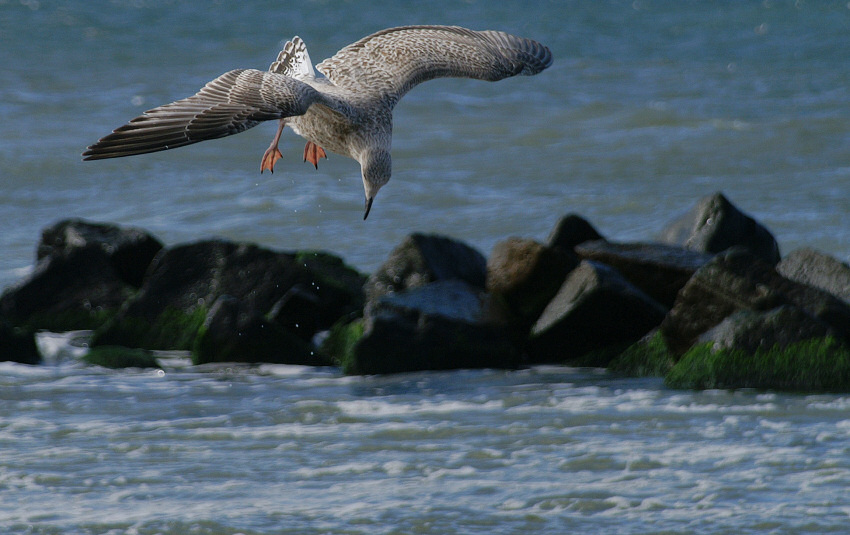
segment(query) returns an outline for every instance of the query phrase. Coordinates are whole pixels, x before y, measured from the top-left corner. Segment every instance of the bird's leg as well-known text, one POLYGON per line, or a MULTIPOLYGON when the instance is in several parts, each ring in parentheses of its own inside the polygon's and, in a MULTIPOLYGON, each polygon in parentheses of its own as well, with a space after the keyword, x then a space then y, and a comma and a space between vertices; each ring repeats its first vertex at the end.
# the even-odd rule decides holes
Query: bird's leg
POLYGON ((264 154, 261 161, 261 173, 267 169, 273 173, 274 166, 277 160, 281 158, 282 155, 278 148, 279 141, 284 127, 286 123, 285 119, 280 119, 277 131, 269 147, 264 154))
POLYGON ((305 146, 304 151, 304 161, 307 162, 308 161, 313 164, 316 169, 318 168, 318 161, 321 157, 327 159, 327 155, 323 148, 310 141, 308 141, 305 146))

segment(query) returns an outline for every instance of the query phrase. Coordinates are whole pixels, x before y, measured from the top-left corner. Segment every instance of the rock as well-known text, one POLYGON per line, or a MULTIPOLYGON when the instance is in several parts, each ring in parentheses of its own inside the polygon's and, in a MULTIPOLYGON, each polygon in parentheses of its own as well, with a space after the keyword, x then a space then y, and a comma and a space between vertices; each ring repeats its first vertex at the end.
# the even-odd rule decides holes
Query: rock
POLYGON ((711 255, 667 245, 654 243, 615 243, 604 241, 590 241, 577 246, 575 250, 580 258, 603 263, 614 267, 630 282, 654 299, 666 307, 671 307, 679 291, 697 270, 711 260, 711 255))
POLYGON ((822 289, 843 300, 850 303, 850 266, 830 256, 810 248, 803 248, 794 251, 779 262, 776 267, 777 272, 788 279, 822 289))
POLYGON ((143 349, 129 348, 118 346, 99 346, 101 347, 92 348, 80 359, 89 364, 113 369, 134 368, 162 368, 152 352, 143 349))
POLYGON ((743 213, 719 192, 702 199, 687 213, 667 226, 661 233, 661 242, 681 246, 691 250, 708 253, 718 253, 735 246, 742 246, 750 250, 754 255, 770 265, 775 265, 780 259, 779 247, 771 233, 751 217, 743 213))
POLYGON ((18 363, 35 365, 41 363, 41 357, 36 344, 34 332, 31 330, 13 326, 6 321, 0 319, 0 361, 9 361, 18 363))
POLYGON ((717 325, 698 337, 696 344, 710 344, 712 351, 727 350, 741 350, 750 354, 776 347, 783 350, 793 344, 814 338, 821 338, 834 334, 829 326, 807 314, 795 306, 783 305, 767 311, 740 310, 727 317, 717 325))
POLYGON ((578 245, 588 241, 603 240, 604 238, 589 222, 580 216, 575 214, 567 214, 561 218, 551 232, 547 239, 547 245, 552 248, 558 248, 567 251, 572 251, 578 245))
POLYGON ((664 377, 672 368, 676 361, 675 355, 671 353, 663 336, 658 329, 654 329, 609 362, 608 369, 613 372, 633 377, 664 377))
POLYGON ((125 301, 135 291, 115 271, 112 261, 100 246, 86 246, 55 253, 42 258, 32 273, 6 290, 0 298, 0 315, 14 325, 36 330, 42 329, 57 332, 98 328, 114 315, 125 301))
POLYGON ((718 324, 733 313, 741 310, 766 311, 782 305, 792 305, 832 327, 839 336, 846 338, 850 335, 850 306, 822 290, 789 280, 781 276, 769 265, 761 261, 745 249, 734 248, 718 255, 694 274, 681 291, 674 305, 661 325, 661 330, 673 352, 681 355, 696 342, 698 336, 718 324))
POLYGON ((665 377, 665 382, 669 387, 694 389, 743 388, 770 389, 804 392, 850 392, 850 350, 847 345, 832 337, 827 336, 809 339, 791 344, 784 348, 777 346, 767 349, 758 349, 754 355, 739 349, 724 349, 714 350, 710 342, 697 345, 690 349, 665 377))
MULTIPOLYGON (((310 274, 309 281, 299 288, 301 297, 297 298, 294 302, 306 304, 307 294, 311 294, 317 298, 318 307, 315 311, 316 324, 314 332, 309 334, 310 338, 316 331, 328 329, 342 316, 353 313, 361 313, 365 303, 364 288, 367 277, 344 263, 340 257, 327 252, 303 251, 295 254, 295 261, 310 274)), ((288 317, 299 319, 293 303, 288 308, 293 313, 281 315, 279 311, 274 317, 281 321, 284 326, 294 323, 292 319, 284 319, 288 317)), ((301 333, 305 332, 304 327, 297 327, 294 332, 301 333)))
POLYGON ((593 352, 598 352, 593 361, 582 363, 600 366, 607 365, 611 358, 661 323, 666 312, 665 308, 627 281, 614 269, 606 265, 583 260, 568 276, 559 290, 531 329, 529 348, 530 360, 534 362, 568 362, 593 352))
POLYGON ((527 328, 534 322, 561 286, 568 273, 578 265, 578 259, 571 253, 563 250, 547 247, 530 239, 511 238, 496 244, 487 263, 487 291, 506 308, 513 319, 527 328))
POLYGON ((482 254, 469 246, 447 237, 414 233, 409 236, 391 252, 389 257, 368 280, 364 288, 366 299, 371 302, 386 294, 425 285, 432 282, 456 279, 478 288, 485 288, 486 260, 482 254))
POLYGON ((198 364, 214 362, 234 362, 291 364, 306 365, 328 365, 329 362, 319 357, 312 346, 301 338, 277 324, 268 320, 251 310, 243 310, 239 300, 231 296, 222 295, 214 303, 197 335, 192 352, 193 363, 198 364))
POLYGON ((490 323, 487 296, 478 289, 458 280, 444 280, 382 297, 371 304, 361 326, 356 324, 336 330, 338 334, 348 338, 340 346, 348 348, 343 350, 341 365, 345 373, 364 374, 379 374, 427 370, 492 367, 497 368, 515 367, 519 362, 520 354, 511 330, 498 323, 490 323), (363 335, 352 344, 350 339, 361 330, 363 335))
POLYGON ((221 295, 229 295, 238 300, 240 309, 254 316, 262 317, 273 311, 273 321, 282 326, 298 321, 285 316, 287 299, 297 292, 302 303, 310 293, 315 297, 316 308, 310 313, 316 322, 298 332, 302 340, 314 336, 313 329, 328 329, 338 318, 362 307, 361 277, 340 262, 327 260, 331 255, 303 257, 290 253, 276 252, 250 244, 213 240, 168 248, 156 257, 144 285, 136 295, 107 326, 95 333, 93 345, 120 345, 153 349, 192 349, 196 333, 206 319, 211 306, 221 295), (346 277, 334 278, 333 271, 346 272, 346 277), (324 268, 311 267, 312 262, 319 262, 324 268), (355 281, 353 287, 346 286, 349 281, 355 281))
POLYGON ((150 263, 156 254, 163 246, 159 240, 144 230, 131 227, 121 227, 111 224, 95 223, 79 219, 67 219, 58 222, 42 231, 42 237, 37 249, 37 261, 56 254, 66 254, 74 249, 92 246, 99 247, 106 253, 119 277, 126 283, 137 288, 141 286, 145 274, 150 263))

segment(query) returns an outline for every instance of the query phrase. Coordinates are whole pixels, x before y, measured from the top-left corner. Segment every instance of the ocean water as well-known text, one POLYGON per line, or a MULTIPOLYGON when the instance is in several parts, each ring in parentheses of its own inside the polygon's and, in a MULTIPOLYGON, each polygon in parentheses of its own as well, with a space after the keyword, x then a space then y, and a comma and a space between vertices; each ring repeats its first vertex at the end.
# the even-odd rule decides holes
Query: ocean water
MULTIPOLYGON (((850 5, 845 1, 682 2, 624 1, 245 2, 0 0, 0 289, 31 270, 40 229, 64 217, 79 217, 147 228, 168 244, 219 236, 286 250, 305 248, 333 251, 364 272, 372 271, 409 232, 432 232, 460 238, 488 254, 495 243, 512 235, 544 240, 560 215, 581 213, 611 240, 648 240, 703 196, 720 191, 774 232, 783 253, 808 245, 850 262, 850 71, 847 66, 850 5), (235 136, 167 152, 109 161, 81 162, 85 147, 146 109, 190 95, 212 78, 235 67, 267 68, 286 39, 299 34, 316 63, 357 38, 389 26, 426 23, 502 30, 539 40, 553 50, 555 64, 538 76, 500 81, 435 80, 416 88, 396 107, 393 147, 394 173, 365 222, 358 164, 333 154, 316 169, 301 161, 303 140, 287 132, 276 174, 259 174, 259 160, 277 125, 265 124, 235 136)), ((641 533, 844 532, 850 519, 850 423, 847 396, 666 390, 658 381, 626 380, 592 370, 553 368, 346 378, 336 370, 281 367, 188 367, 184 355, 166 355, 166 372, 112 372, 80 366, 62 338, 42 337, 51 360, 43 367, 0 364, 0 531, 14 533, 641 533)))

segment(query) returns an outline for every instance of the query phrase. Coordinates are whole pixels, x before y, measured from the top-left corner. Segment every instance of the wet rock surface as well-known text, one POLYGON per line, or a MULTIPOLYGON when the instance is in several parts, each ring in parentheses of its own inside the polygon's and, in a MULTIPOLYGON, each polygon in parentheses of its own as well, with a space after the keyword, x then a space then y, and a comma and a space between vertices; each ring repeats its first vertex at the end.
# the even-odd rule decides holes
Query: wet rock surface
POLYGON ((0 358, 33 364, 41 362, 34 331, 92 330, 90 363, 113 368, 159 366, 152 350, 189 351, 194 363, 235 362, 340 366, 346 373, 373 374, 480 367, 509 368, 539 363, 601 366, 629 375, 659 375, 675 387, 694 388, 754 386, 758 388, 850 390, 850 266, 822 252, 801 248, 780 261, 774 237, 720 194, 701 200, 687 216, 664 231, 665 242, 618 242, 604 239, 589 222, 574 213, 560 218, 545 244, 529 238, 509 238, 497 243, 488 258, 469 245, 448 236, 415 233, 404 238, 372 276, 361 275, 332 253, 314 251, 282 252, 247 243, 208 240, 165 247, 143 230, 81 220, 63 220, 44 230, 34 270, 0 295, 0 358))

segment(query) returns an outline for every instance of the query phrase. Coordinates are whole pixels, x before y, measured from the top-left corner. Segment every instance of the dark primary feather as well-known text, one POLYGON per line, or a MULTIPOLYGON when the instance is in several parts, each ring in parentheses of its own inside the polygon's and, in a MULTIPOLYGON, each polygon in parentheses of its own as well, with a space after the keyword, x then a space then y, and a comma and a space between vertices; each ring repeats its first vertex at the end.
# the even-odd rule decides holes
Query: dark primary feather
POLYGON ((303 114, 312 102, 318 98, 318 93, 308 85, 288 77, 251 69, 239 69, 225 73, 209 83, 193 96, 149 110, 120 127, 91 146, 83 154, 85 160, 113 158, 160 151, 239 133, 255 126, 262 121, 303 114))

